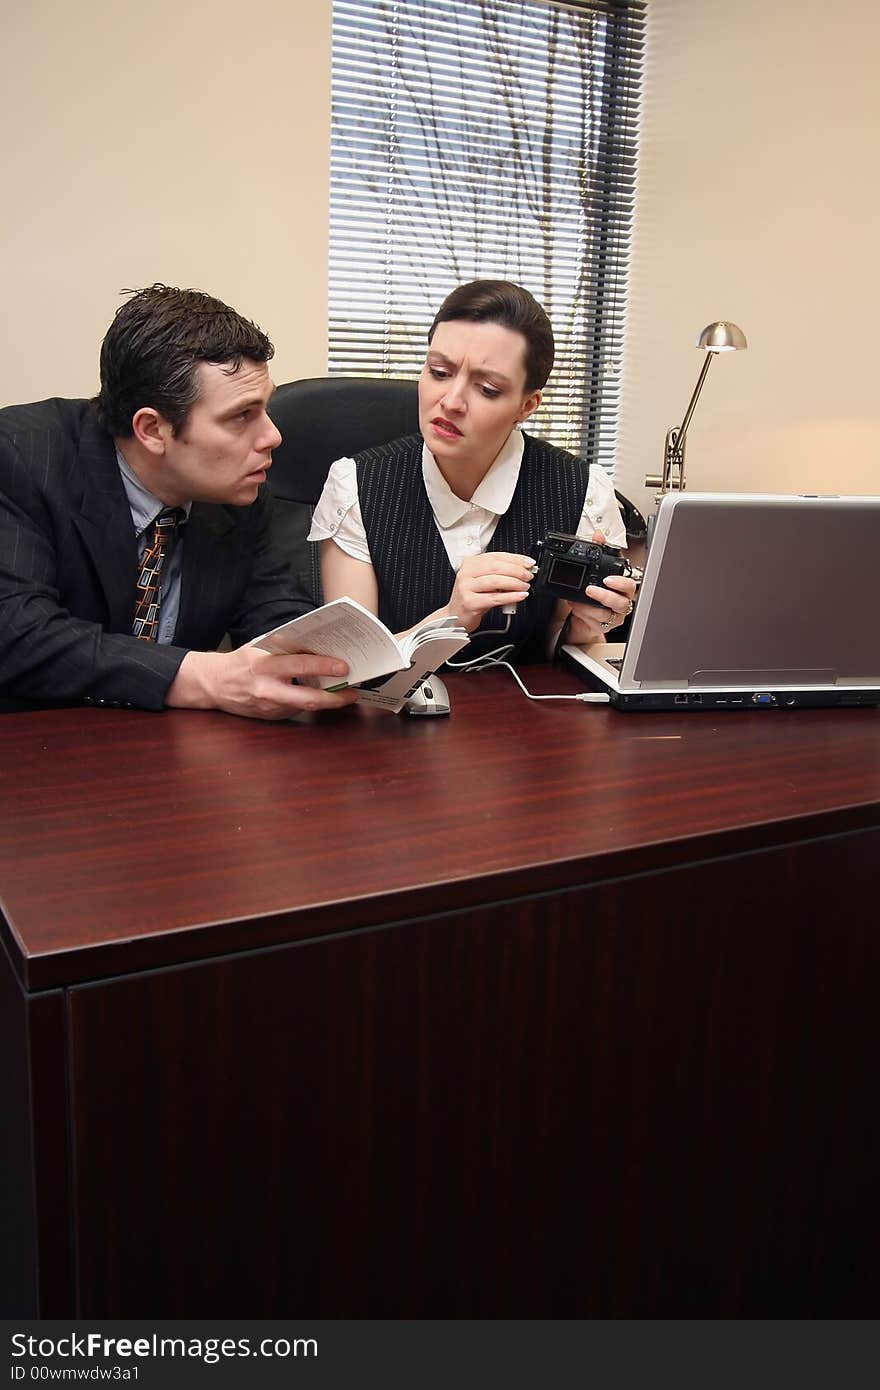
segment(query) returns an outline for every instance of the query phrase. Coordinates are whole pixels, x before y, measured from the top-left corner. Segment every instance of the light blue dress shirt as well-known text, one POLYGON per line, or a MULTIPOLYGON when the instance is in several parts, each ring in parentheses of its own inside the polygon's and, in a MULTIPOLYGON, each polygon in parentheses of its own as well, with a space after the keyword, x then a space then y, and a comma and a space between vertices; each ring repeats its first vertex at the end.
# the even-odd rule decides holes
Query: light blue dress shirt
MULTIPOLYGON (((145 532, 166 505, 145 488, 117 448, 116 455, 138 543, 138 555, 142 560, 146 547, 145 532)), ((173 640, 179 612, 181 585, 182 551, 184 540, 184 521, 160 585, 160 607, 157 639, 159 643, 170 644, 173 640)), ((192 501, 185 503, 183 509, 188 520, 192 501)))

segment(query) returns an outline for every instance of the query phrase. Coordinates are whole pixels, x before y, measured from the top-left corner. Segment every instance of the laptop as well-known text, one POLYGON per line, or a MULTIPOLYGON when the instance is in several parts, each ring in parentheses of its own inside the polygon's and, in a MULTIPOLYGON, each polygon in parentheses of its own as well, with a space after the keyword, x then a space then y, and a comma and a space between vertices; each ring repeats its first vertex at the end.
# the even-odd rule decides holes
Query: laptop
POLYGON ((604 646, 601 657, 573 644, 562 647, 562 659, 594 689, 607 691, 611 704, 626 711, 877 706, 880 694, 880 497, 684 493, 667 494, 661 502, 627 643, 604 646))

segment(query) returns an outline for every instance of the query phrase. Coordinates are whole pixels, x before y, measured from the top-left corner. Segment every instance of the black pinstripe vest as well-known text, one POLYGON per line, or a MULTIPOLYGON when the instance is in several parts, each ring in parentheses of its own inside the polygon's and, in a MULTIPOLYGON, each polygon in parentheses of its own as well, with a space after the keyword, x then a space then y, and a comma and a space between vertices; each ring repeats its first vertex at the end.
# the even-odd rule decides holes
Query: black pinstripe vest
MULTIPOLYGON (((455 578, 429 503, 422 476, 422 437, 416 434, 355 455, 360 507, 379 590, 379 616, 393 632, 404 630, 449 601, 455 578)), ((518 481, 508 512, 500 519, 488 549, 529 555, 548 530, 574 533, 579 522, 587 489, 589 469, 585 460, 524 434, 525 445, 518 481)), ((519 655, 540 660, 543 635, 553 611, 554 599, 538 592, 518 606, 505 640, 514 643, 519 655)), ((471 639, 494 634, 495 639, 505 619, 494 609, 471 639)))

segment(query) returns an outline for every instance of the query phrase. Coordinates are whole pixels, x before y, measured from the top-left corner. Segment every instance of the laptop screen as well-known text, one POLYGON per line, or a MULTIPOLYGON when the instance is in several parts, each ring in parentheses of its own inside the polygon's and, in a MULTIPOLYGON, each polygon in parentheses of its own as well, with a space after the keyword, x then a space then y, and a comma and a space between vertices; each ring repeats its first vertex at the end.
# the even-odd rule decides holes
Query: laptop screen
POLYGON ((874 610, 880 598, 880 498, 779 496, 683 493, 663 498, 621 673, 621 687, 742 684, 880 685, 880 624, 874 610))

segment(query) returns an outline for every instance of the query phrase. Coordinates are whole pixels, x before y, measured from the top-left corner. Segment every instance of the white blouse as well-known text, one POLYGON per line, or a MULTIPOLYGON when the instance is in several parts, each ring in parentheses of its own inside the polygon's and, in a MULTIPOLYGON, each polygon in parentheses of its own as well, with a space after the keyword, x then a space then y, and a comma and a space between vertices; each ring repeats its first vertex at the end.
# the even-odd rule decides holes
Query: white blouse
MULTIPOLYGON (((514 429, 468 502, 454 495, 427 446, 423 445, 422 472, 428 498, 452 568, 456 573, 465 558, 485 552, 500 520, 510 506, 517 483, 524 447, 521 431, 514 429)), ((308 539, 315 542, 332 538, 346 554, 361 561, 372 562, 359 504, 355 461, 346 457, 333 462, 315 511, 308 539)), ((588 489, 576 535, 589 540, 595 530, 602 531, 609 545, 626 547, 625 529, 610 476, 599 464, 590 466, 588 489)))

